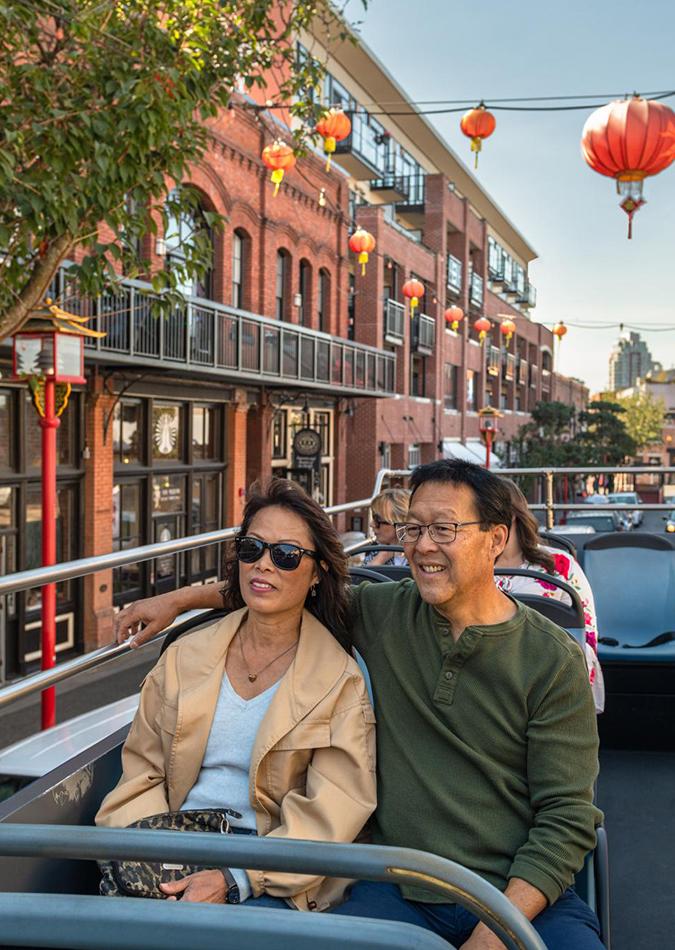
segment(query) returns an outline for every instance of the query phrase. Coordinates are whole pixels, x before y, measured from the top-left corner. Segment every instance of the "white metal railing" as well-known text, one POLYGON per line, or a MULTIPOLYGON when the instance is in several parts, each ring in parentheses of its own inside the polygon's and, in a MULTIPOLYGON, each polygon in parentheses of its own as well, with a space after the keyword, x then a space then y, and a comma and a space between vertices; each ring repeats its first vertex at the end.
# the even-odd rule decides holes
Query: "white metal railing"
POLYGON ((447 261, 446 281, 448 288, 458 293, 462 290, 462 262, 452 254, 447 254, 447 261))

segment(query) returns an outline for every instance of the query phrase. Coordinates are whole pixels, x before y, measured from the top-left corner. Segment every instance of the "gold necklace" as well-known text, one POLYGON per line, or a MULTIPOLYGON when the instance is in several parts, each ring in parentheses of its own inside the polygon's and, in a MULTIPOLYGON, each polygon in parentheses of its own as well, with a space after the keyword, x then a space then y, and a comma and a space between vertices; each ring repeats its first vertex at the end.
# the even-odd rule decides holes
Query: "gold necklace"
POLYGON ((242 661, 246 670, 249 682, 253 683, 257 680, 258 676, 274 663, 296 647, 298 642, 297 640, 290 646, 255 673, 251 672, 245 658, 243 646, 243 637, 241 631, 238 631, 239 635, 239 644, 242 661))

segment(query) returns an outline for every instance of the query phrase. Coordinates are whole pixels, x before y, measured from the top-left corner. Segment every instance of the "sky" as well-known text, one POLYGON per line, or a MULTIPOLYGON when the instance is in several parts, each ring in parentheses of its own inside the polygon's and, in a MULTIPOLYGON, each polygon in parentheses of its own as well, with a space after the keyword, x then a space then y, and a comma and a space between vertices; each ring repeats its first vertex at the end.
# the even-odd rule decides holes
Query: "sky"
MULTIPOLYGON (((531 317, 552 327, 556 322, 616 324, 613 329, 584 329, 571 327, 560 349, 557 370, 584 380, 595 392, 607 386, 609 354, 619 335, 618 323, 675 325, 675 165, 645 182, 646 205, 633 218, 633 240, 627 240, 627 217, 621 209, 613 180, 593 172, 581 158, 579 141, 589 110, 545 113, 495 111, 497 130, 483 146, 477 176, 481 184, 539 255, 529 268, 539 299, 531 317)), ((675 4, 670 0, 645 0, 640 4, 618 0, 543 0, 370 0, 365 15, 360 0, 350 0, 346 11, 351 20, 361 20, 360 36, 414 101, 436 99, 484 99, 489 106, 490 97, 602 94, 586 101, 600 104, 627 93, 675 89, 672 40, 675 35, 675 4)), ((468 164, 472 162, 469 140, 459 131, 459 114, 429 117, 452 148, 468 164)), ((675 365, 675 329, 642 333, 654 358, 668 368, 675 365)), ((664 100, 675 110, 675 97, 664 100)))

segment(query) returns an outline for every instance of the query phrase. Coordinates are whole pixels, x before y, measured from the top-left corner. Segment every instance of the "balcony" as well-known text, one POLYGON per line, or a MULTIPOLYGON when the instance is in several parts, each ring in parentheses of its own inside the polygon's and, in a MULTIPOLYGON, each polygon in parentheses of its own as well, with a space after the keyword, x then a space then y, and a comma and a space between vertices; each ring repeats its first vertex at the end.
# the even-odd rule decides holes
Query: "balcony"
POLYGON ((336 144, 335 156, 338 163, 350 175, 358 181, 368 181, 381 174, 384 166, 385 144, 377 139, 382 137, 377 131, 370 126, 368 116, 365 112, 349 111, 345 114, 351 119, 352 127, 350 135, 336 144))
POLYGON ((447 288, 453 293, 457 295, 461 294, 462 284, 462 263, 459 259, 449 253, 447 256, 446 279, 447 288))
POLYGON ((535 364, 530 364, 530 375, 529 380, 531 388, 536 388, 538 384, 539 372, 539 367, 535 364))
POLYGON ((528 363, 524 358, 520 358, 518 365, 518 375, 517 377, 519 385, 527 385, 528 381, 528 363))
POLYGON ((505 353, 504 370, 504 376, 506 380, 514 380, 516 373, 516 356, 511 353, 505 353))
POLYGON ((434 318, 424 314, 420 314, 414 317, 413 322, 412 347, 414 351, 422 355, 432 355, 435 345, 436 323, 434 318))
POLYGON ((404 176, 405 197, 401 200, 396 202, 396 212, 399 218, 403 223, 412 228, 420 228, 424 225, 425 203, 425 174, 404 176))
POLYGON ((93 301, 66 300, 64 305, 78 312, 92 315, 91 326, 106 333, 105 337, 84 345, 87 359, 104 363, 217 376, 238 382, 253 382, 334 391, 354 395, 389 395, 394 393, 396 355, 296 325, 281 322, 198 298, 187 298, 185 305, 159 314, 153 306, 159 299, 144 282, 124 280, 117 293, 104 295, 93 301))
POLYGON ((472 272, 470 280, 470 294, 469 298, 470 306, 474 309, 481 309, 483 305, 484 289, 484 280, 477 274, 472 272))
POLYGON ((536 292, 536 288, 528 281, 526 285, 526 293, 525 298, 522 302, 522 306, 527 309, 535 308, 537 296, 536 292))
POLYGON ((495 377, 499 376, 501 364, 501 352, 499 347, 492 345, 488 347, 486 358, 486 370, 488 375, 495 377))
POLYGON ((386 299, 384 303, 384 337, 385 341, 393 345, 398 346, 402 345, 404 341, 405 313, 405 309, 404 305, 392 299, 386 299))
POLYGON ((370 192, 369 199, 374 204, 396 204, 407 198, 407 187, 408 185, 407 176, 399 176, 391 174, 377 179, 370 180, 369 184, 370 192))

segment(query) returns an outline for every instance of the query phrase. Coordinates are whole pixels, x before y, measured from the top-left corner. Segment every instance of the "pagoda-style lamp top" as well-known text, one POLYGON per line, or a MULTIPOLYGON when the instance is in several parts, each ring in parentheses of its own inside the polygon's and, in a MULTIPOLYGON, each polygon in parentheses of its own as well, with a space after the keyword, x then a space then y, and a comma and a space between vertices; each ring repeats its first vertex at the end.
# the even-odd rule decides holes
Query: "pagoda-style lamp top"
POLYGON ((479 429, 481 433, 491 432, 495 432, 497 428, 497 419, 502 418, 502 413, 492 406, 487 406, 479 410, 479 429))
POLYGON ((90 318, 69 313, 47 298, 44 306, 34 309, 22 329, 15 334, 13 340, 13 376, 17 379, 48 376, 57 383, 84 384, 84 338, 102 338, 106 333, 88 328, 86 324, 90 318))

